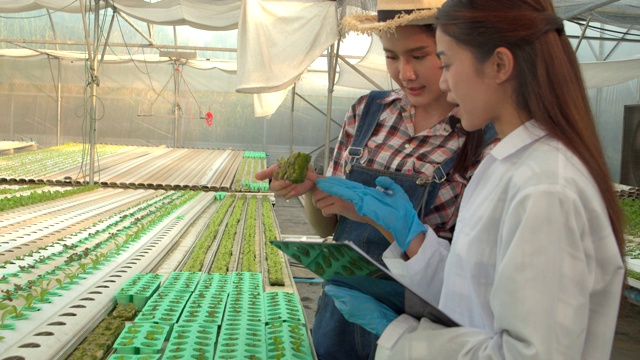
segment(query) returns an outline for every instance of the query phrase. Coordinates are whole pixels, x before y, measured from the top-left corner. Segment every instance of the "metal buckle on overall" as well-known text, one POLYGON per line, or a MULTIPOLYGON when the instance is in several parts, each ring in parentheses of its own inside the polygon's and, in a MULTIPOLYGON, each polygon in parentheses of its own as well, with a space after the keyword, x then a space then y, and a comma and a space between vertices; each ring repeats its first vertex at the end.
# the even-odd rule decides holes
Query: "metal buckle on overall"
POLYGON ((441 183, 445 181, 447 177, 446 174, 442 168, 441 165, 437 165, 436 169, 434 170, 433 179, 432 181, 434 181, 437 183, 441 183), (441 178, 438 178, 438 169, 439 169, 442 176, 441 178))
POLYGON ((347 151, 349 158, 345 168, 346 173, 350 172, 352 167, 355 163, 357 159, 359 159, 363 156, 364 152, 363 148, 359 147, 349 147, 347 151))

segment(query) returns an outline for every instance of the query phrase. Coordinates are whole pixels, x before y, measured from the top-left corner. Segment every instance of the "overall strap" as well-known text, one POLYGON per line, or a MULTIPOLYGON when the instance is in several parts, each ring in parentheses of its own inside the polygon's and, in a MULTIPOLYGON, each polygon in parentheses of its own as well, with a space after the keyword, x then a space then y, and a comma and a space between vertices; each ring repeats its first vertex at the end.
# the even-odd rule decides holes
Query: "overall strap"
POLYGON ((368 140, 373 132, 385 105, 378 102, 388 96, 389 92, 377 90, 370 92, 363 107, 358 124, 355 131, 354 138, 350 146, 347 150, 349 157, 349 164, 353 165, 356 161, 358 159, 362 157, 364 152, 363 150, 368 140))
POLYGON ((442 183, 446 178, 447 175, 452 168, 458 156, 458 152, 455 152, 446 160, 435 168, 432 179, 429 184, 426 195, 425 200, 419 212, 421 218, 423 218, 427 211, 428 211, 432 208, 442 183))
MULTIPOLYGON (((432 181, 439 183, 443 182, 445 180, 446 176, 453 167, 454 164, 457 157, 458 151, 451 156, 441 164, 434 170, 434 175, 432 181)), ((488 123, 483 129, 483 139, 482 148, 484 148, 494 141, 497 136, 497 133, 493 124, 494 123, 488 123)))
MULTIPOLYGON (((437 167, 434 171, 433 177, 430 184, 424 205, 422 209, 423 211, 428 210, 432 207, 442 182, 446 179, 446 175, 452 169, 458 154, 458 151, 437 167)), ((482 149, 495 140, 497 133, 493 124, 494 123, 488 123, 483 129, 483 140, 482 149)), ((421 211, 421 217, 423 214, 421 211)))

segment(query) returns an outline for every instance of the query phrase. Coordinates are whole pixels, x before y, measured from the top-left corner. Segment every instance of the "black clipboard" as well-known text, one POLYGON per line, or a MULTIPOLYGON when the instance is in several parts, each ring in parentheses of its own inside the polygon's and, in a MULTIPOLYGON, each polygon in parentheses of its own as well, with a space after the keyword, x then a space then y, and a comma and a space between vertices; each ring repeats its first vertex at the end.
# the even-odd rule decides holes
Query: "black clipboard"
POLYGON ((350 241, 338 242, 317 242, 282 240, 270 240, 273 245, 327 282, 332 284, 357 290, 369 295, 388 306, 398 314, 406 313, 418 319, 423 317, 442 325, 450 327, 460 326, 456 322, 438 308, 421 297, 398 278, 385 267, 375 261, 357 246, 350 241))

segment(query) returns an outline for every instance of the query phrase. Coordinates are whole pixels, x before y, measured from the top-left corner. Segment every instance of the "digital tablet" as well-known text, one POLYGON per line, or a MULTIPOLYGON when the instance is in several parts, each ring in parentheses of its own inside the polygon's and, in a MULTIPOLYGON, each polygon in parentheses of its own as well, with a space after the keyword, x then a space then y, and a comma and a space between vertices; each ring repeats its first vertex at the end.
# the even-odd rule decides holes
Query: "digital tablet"
POLYGON ((388 306, 398 314, 406 313, 418 319, 424 317, 438 324, 451 327, 459 325, 438 308, 418 295, 385 267, 371 258, 352 242, 313 242, 282 240, 271 240, 271 244, 329 283, 357 290, 369 295, 388 306))

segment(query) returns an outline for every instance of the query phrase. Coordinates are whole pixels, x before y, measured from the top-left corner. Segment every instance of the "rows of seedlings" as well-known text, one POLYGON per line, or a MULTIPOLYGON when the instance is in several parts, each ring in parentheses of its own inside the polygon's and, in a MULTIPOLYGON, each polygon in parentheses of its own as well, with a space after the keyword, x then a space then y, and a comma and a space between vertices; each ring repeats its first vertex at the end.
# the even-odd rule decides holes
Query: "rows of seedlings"
POLYGON ((294 358, 305 359, 314 357, 303 314, 297 294, 261 284, 267 277, 252 271, 233 271, 233 263, 236 270, 254 264, 251 260, 260 260, 256 253, 265 238, 256 234, 262 226, 261 213, 256 196, 239 195, 226 197, 195 244, 185 264, 191 264, 196 269, 209 269, 210 272, 186 271, 172 272, 162 286, 162 276, 153 273, 139 274, 116 294, 119 308, 128 305, 137 311, 134 321, 123 331, 118 327, 96 346, 90 344, 98 338, 105 338, 104 329, 100 327, 99 336, 90 335, 69 358, 83 359, 90 354, 99 353, 112 358, 124 358, 141 355, 175 359, 187 357, 213 359, 256 358, 294 358), (194 284, 198 278, 207 279, 230 276, 243 277, 243 273, 254 278, 251 288, 239 289, 234 293, 210 284, 206 286, 207 292, 194 292, 194 284), (251 314, 252 339, 247 346, 237 348, 236 336, 224 337, 230 328, 236 331, 247 321, 239 314, 251 314), (160 287, 180 292, 179 296, 169 295, 165 298, 171 305, 159 303, 152 300, 160 287), (210 249, 220 250, 223 235, 235 239, 231 257, 210 249), (197 294, 191 306, 186 303, 185 291, 197 294), (265 293, 267 287, 270 301, 264 301, 256 293, 265 293), (110 342, 112 350, 104 351, 104 342, 110 342), (248 292, 251 297, 250 303, 242 302, 248 292), (179 333, 170 335, 175 328, 181 328, 179 333), (224 265, 214 272, 218 261, 224 265), (208 257, 216 257, 211 267, 208 257), (192 342, 194 336, 204 341, 192 342))
POLYGON ((237 234, 242 232, 242 218, 245 213, 246 195, 237 196, 232 210, 227 220, 215 254, 211 270, 211 272, 225 274, 231 270, 232 272, 236 262, 232 260, 234 246, 237 242, 236 241, 237 234))
POLYGON ((0 199, 12 196, 16 194, 27 195, 31 192, 39 190, 47 186, 43 184, 39 184, 35 185, 0 185, 0 199))
POLYGON ((227 196, 222 202, 217 210, 209 221, 204 231, 186 256, 184 264, 180 266, 181 270, 187 272, 194 272, 201 271, 207 262, 208 254, 211 254, 219 242, 220 235, 226 224, 228 210, 233 206, 236 198, 233 196, 227 196))
POLYGON ((0 301, 1 319, 1 329, 14 329, 17 321, 27 319, 29 312, 40 310, 34 306, 36 301, 42 303, 52 303, 52 296, 61 296, 60 291, 67 290, 99 268, 106 262, 116 257, 130 246, 151 228, 155 226, 175 210, 191 200, 197 194, 192 192, 172 192, 138 205, 81 231, 31 251, 24 255, 15 257, 2 263, 3 274, 0 278, 0 288, 2 293, 0 301))
POLYGON ((261 254, 260 247, 260 238, 256 237, 257 215, 257 198, 253 196, 248 199, 246 215, 243 224, 243 228, 241 248, 240 266, 235 268, 245 272, 257 272, 259 268, 258 254, 261 254))
POLYGON ((240 194, 232 196, 228 196, 215 214, 198 240, 185 258, 184 265, 179 267, 183 271, 198 271, 218 273, 225 273, 237 271, 257 271, 263 273, 269 286, 286 286, 283 273, 288 271, 282 253, 268 241, 278 239, 277 225, 269 198, 265 196, 240 194))
MULTIPOLYGON (((131 308, 121 304, 113 312, 117 299, 115 286, 142 274, 153 274, 159 284, 165 276, 151 272, 160 265, 168 250, 174 248, 182 233, 176 230, 183 222, 192 222, 200 212, 189 213, 189 208, 205 209, 216 205, 215 213, 191 247, 187 261, 175 270, 185 273, 199 273, 214 276, 229 276, 235 273, 251 273, 266 279, 263 288, 272 289, 285 281, 271 282, 271 278, 282 278, 283 270, 289 272, 279 253, 280 267, 276 269, 265 265, 273 262, 265 252, 268 247, 267 239, 276 239, 276 226, 270 202, 266 196, 229 196, 225 193, 206 193, 207 199, 201 192, 181 191, 159 191, 159 195, 128 209, 101 220, 84 229, 3 263, 2 291, 0 337, 1 359, 58 358, 70 356, 79 344, 95 343, 88 351, 80 350, 81 358, 105 358, 115 356, 139 355, 138 350, 127 350, 112 346, 124 324, 131 321, 131 317, 123 317, 122 313, 131 314, 131 308), (69 316, 74 317, 73 332, 61 348, 59 334, 54 331, 59 324, 69 325, 69 316), (164 248, 163 255, 154 255, 154 260, 144 265, 151 253, 158 252, 164 248), (86 316, 79 314, 89 307, 99 309, 86 316), (52 338, 56 339, 55 346, 48 345, 52 338), (265 229, 271 229, 268 236, 265 229)), ((216 358, 233 358, 244 351, 230 349, 217 351, 214 347, 216 358)), ((272 344, 275 358, 284 358, 286 351, 279 340, 272 344)), ((310 347, 304 330, 304 339, 297 339, 293 351, 310 347)), ((239 303, 241 290, 237 290, 234 298, 235 312, 249 305, 239 303)), ((297 294, 280 286, 279 291, 286 293, 300 306, 297 294)), ((306 329, 303 314, 298 316, 299 329, 306 329)), ((268 351, 245 355, 260 359, 268 351)), ((166 337, 159 349, 166 350, 168 345, 166 337)), ((154 292, 154 286, 146 289, 148 295, 154 292)), ((218 335, 225 333, 220 327, 218 335)), ((138 304, 137 312, 143 311, 138 304)))
MULTIPOLYGON (((85 192, 97 189, 97 186, 81 186, 83 187, 70 188, 68 187, 49 190, 34 191, 30 191, 26 194, 21 192, 4 197, 0 203, 0 211, 10 210, 16 208, 33 204, 41 203, 41 202, 59 199, 71 196, 85 192)), ((36 185, 28 188, 32 190, 38 185, 36 185)))
POLYGON ((268 192, 268 182, 255 180, 255 174, 266 167, 266 156, 264 152, 227 150, 121 146, 111 145, 97 145, 98 165, 91 181, 88 172, 87 147, 71 143, 62 146, 3 156, 0 159, 0 184, 31 183, 42 183, 62 185, 80 185, 98 183, 102 186, 114 187, 177 190, 186 189, 211 191, 268 192))
POLYGON ((284 285, 284 277, 282 273, 283 263, 283 258, 281 252, 270 243, 271 240, 280 240, 277 229, 277 225, 271 204, 268 198, 263 197, 261 205, 262 223, 263 227, 262 231, 264 235, 265 242, 265 252, 268 277, 269 283, 274 286, 284 285))
POLYGON ((96 189, 91 191, 87 191, 71 196, 15 208, 9 211, 0 212, 0 226, 3 230, 0 234, 0 261, 9 260, 41 247, 58 242, 60 238, 71 236, 75 233, 95 223, 99 223, 136 204, 163 194, 163 191, 140 191, 117 189, 96 189))
MULTIPOLYGON (((88 163, 88 147, 79 143, 69 143, 63 145, 35 151, 24 152, 0 157, 0 181, 14 181, 27 182, 31 180, 38 179, 55 172, 60 171, 76 166, 77 164, 88 163)), ((125 146, 100 144, 96 146, 97 156, 101 157, 116 153, 125 148, 125 146)))
POLYGON ((267 180, 256 180, 255 175, 258 172, 266 168, 266 153, 262 152, 249 151, 245 151, 241 162, 236 173, 232 186, 232 190, 238 192, 266 192, 270 189, 267 180))
POLYGON ((304 312, 295 293, 278 290, 266 291, 260 273, 252 272, 212 273, 190 272, 172 272, 165 281, 153 273, 138 274, 124 285, 116 295, 118 305, 68 358, 81 360, 89 358, 129 359, 134 358, 173 359, 315 359, 314 353, 304 319, 304 312))
MULTIPOLYGON (((28 336, 38 332, 34 330, 51 319, 50 314, 59 312, 73 302, 83 293, 96 293, 90 299, 95 300, 100 296, 106 297, 106 307, 114 301, 106 289, 119 281, 123 281, 133 266, 123 265, 125 261, 139 262, 139 258, 153 252, 161 252, 172 239, 163 240, 161 230, 169 233, 183 222, 176 210, 187 211, 185 204, 204 206, 192 203, 198 192, 184 191, 180 192, 166 192, 162 195, 143 202, 78 232, 36 249, 22 256, 17 256, 2 263, 3 275, 0 285, 2 296, 0 303, 0 338, 4 348, 24 346, 32 343, 21 341, 28 336)), ((95 306, 97 312, 104 312, 99 306, 95 306)), ((83 331, 82 326, 73 330, 83 331)), ((88 307, 84 304, 73 306, 88 307)))

